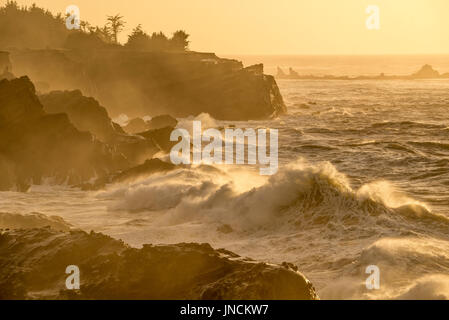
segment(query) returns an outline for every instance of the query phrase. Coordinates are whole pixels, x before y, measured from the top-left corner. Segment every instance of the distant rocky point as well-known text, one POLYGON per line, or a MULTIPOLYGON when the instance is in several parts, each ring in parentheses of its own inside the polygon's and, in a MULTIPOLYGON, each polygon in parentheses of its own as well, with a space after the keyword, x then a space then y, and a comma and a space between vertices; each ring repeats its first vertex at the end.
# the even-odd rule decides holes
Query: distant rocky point
POLYGON ((289 72, 287 75, 279 66, 277 69, 277 73, 276 78, 281 79, 290 79, 313 80, 405 80, 428 79, 449 79, 449 73, 440 74, 439 72, 433 69, 431 65, 425 64, 427 65, 422 66, 420 70, 410 75, 387 75, 383 73, 377 76, 358 76, 354 77, 346 76, 341 76, 325 75, 321 76, 311 75, 299 75, 296 71, 289 67, 289 72))

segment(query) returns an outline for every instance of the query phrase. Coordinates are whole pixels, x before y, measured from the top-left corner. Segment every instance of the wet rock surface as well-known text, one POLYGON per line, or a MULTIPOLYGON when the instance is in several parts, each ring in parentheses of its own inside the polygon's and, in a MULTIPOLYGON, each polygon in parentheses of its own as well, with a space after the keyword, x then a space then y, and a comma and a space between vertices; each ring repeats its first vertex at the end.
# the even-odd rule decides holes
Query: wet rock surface
POLYGON ((311 283, 290 264, 275 265, 263 263, 242 257, 223 249, 216 250, 207 244, 184 243, 172 245, 145 245, 140 249, 132 248, 120 241, 98 233, 80 231, 62 232, 46 228, 35 229, 2 231, 0 235, 0 298, 5 299, 318 299, 311 283), (80 270, 80 290, 68 290, 64 284, 68 275, 64 272, 69 265, 77 265, 80 270))

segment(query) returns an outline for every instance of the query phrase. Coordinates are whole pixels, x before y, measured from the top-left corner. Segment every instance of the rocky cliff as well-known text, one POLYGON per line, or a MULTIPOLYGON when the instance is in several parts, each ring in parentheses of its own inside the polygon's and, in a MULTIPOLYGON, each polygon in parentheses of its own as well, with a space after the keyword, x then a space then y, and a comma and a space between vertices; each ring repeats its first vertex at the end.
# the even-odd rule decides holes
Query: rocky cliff
POLYGON ((64 113, 50 114, 46 113, 36 94, 32 82, 26 77, 16 79, 0 81, 0 190, 8 190, 13 189, 26 190, 31 183, 40 184, 43 178, 52 177, 56 183, 63 183, 76 184, 126 167, 130 164, 123 155, 107 145, 96 139, 88 132, 83 132, 77 129, 69 120, 68 116, 64 113))
POLYGON ((122 242, 101 234, 92 232, 88 234, 82 231, 61 232, 46 228, 22 230, 0 231, 0 299, 255 299, 318 299, 311 283, 292 264, 273 265, 246 259, 224 249, 215 250, 207 244, 146 245, 142 249, 131 248, 122 242), (64 284, 68 275, 64 272, 69 265, 77 265, 80 271, 80 290, 68 290, 64 284))
POLYGON ((166 114, 176 117, 184 117, 205 112, 217 119, 232 120, 243 120, 267 118, 271 116, 284 113, 286 108, 274 78, 263 74, 263 65, 258 65, 246 68, 238 61, 218 58, 215 54, 188 52, 138 52, 118 48, 105 50, 24 50, 11 52, 11 61, 17 75, 27 75, 34 81, 48 84, 51 90, 68 90, 80 89, 84 94, 95 97, 103 105, 107 106, 109 113, 113 116, 124 113, 131 117, 166 114))
POLYGON ((53 91, 47 94, 40 95, 39 99, 44 107, 44 111, 50 114, 66 113, 73 124, 81 131, 89 131, 101 141, 110 143, 116 141, 120 135, 126 134, 121 127, 113 122, 109 116, 107 110, 102 106, 93 97, 84 97, 79 89, 72 91, 53 91))

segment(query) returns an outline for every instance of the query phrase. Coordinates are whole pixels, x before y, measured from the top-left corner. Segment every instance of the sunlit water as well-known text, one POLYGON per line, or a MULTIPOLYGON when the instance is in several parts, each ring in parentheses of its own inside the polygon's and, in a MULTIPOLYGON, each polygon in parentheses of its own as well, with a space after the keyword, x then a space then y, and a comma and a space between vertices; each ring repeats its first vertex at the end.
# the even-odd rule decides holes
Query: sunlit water
MULTIPOLYGON (((64 187, 33 186, 28 193, 3 192, 0 198, 0 211, 21 213, 34 212, 61 216, 76 227, 103 232, 137 246, 147 243, 207 242, 216 247, 223 247, 244 256, 276 263, 287 261, 297 264, 302 272, 313 282, 321 298, 449 298, 449 149, 449 81, 435 80, 411 81, 306 81, 280 80, 279 84, 288 108, 288 114, 274 120, 233 123, 240 127, 265 127, 279 129, 279 173, 269 178, 260 176, 255 168, 217 166, 218 171, 207 168, 177 170, 166 174, 143 177, 131 183, 112 186, 97 192, 85 192, 64 187), (365 267, 376 264, 380 269, 381 289, 369 291, 365 286, 365 267)), ((202 121, 210 126, 224 125, 203 115, 202 121)))

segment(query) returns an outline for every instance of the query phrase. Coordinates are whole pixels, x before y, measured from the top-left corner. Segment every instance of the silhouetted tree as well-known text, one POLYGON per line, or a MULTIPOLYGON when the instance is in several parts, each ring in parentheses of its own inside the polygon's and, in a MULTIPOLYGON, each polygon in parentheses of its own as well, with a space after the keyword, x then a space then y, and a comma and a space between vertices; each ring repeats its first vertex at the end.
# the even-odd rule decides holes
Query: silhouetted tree
POLYGON ((179 51, 184 51, 188 49, 189 42, 188 40, 189 36, 186 32, 182 30, 179 30, 175 32, 170 40, 171 42, 171 46, 174 50, 179 51))
POLYGON ((167 51, 169 48, 169 43, 168 39, 164 33, 162 32, 158 32, 160 33, 153 33, 151 37, 151 48, 156 51, 167 51))
POLYGON ((151 39, 149 35, 145 32, 143 30, 141 24, 140 24, 135 28, 133 29, 131 34, 128 36, 128 40, 124 47, 126 47, 133 50, 151 50, 151 39))
POLYGON ((83 21, 80 21, 80 27, 83 32, 87 32, 91 30, 92 27, 89 22, 85 21, 81 20, 83 21))
POLYGON ((118 43, 118 34, 122 31, 124 26, 127 23, 123 20, 123 16, 117 14, 113 16, 107 16, 108 26, 110 31, 111 31, 113 39, 116 44, 118 43))
MULTIPOLYGON (((50 11, 40 8, 34 4, 29 7, 18 5, 16 1, 7 0, 5 5, 0 7, 0 49, 13 47, 22 48, 58 48, 62 47, 73 48, 96 48, 103 47, 108 44, 113 44, 117 47, 119 34, 123 30, 125 23, 122 15, 107 16, 107 23, 103 27, 93 26, 86 21, 81 21, 79 30, 68 30, 66 26, 66 15, 60 13, 53 15, 50 11)), ((150 51, 183 51, 188 49, 189 41, 189 36, 185 31, 177 30, 170 39, 162 32, 155 32, 150 35, 143 30, 142 26, 138 25, 129 36, 125 47, 133 50, 150 51)))

